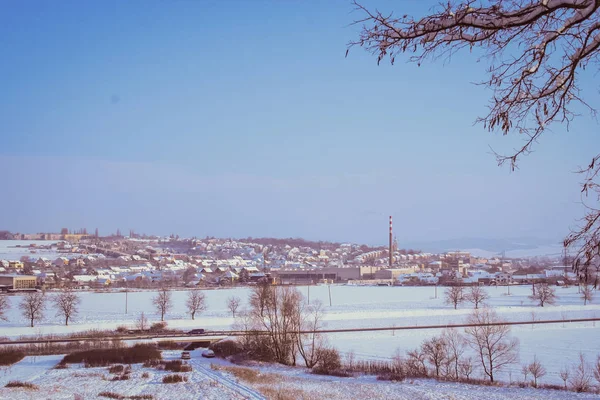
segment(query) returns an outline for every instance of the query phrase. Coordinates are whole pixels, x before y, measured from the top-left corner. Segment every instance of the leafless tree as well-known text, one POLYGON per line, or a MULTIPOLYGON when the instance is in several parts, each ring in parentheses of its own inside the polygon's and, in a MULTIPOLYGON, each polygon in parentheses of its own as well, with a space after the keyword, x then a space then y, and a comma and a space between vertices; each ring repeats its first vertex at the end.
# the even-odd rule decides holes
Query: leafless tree
POLYGON ((449 373, 456 381, 461 377, 459 372, 461 359, 465 351, 466 345, 464 337, 455 329, 449 328, 451 329, 445 329, 442 333, 442 338, 446 346, 446 360, 449 366, 449 373))
POLYGON ((465 297, 467 301, 472 302, 476 310, 480 305, 488 299, 489 299, 489 295, 486 290, 482 287, 478 285, 471 287, 465 297))
POLYGON ((564 388, 567 389, 567 382, 569 379, 569 370, 566 366, 562 368, 561 367, 560 374, 559 372, 560 377, 563 381, 564 385, 564 388))
POLYGON ((171 292, 165 288, 161 288, 158 292, 156 296, 152 300, 153 304, 161 315, 161 321, 164 321, 164 317, 167 312, 172 309, 172 299, 171 292))
MULTIPOLYGON (((449 60, 454 53, 463 49, 479 49, 489 62, 488 77, 481 83, 493 91, 487 115, 476 120, 489 130, 498 131, 505 135, 519 133, 525 138, 524 143, 508 155, 496 154, 499 165, 507 163, 514 169, 522 156, 528 154, 536 142, 553 123, 564 124, 567 128, 577 114, 575 108, 583 105, 594 117, 597 111, 581 97, 578 78, 587 67, 598 68, 597 62, 600 51, 600 2, 593 0, 496 0, 482 3, 473 0, 443 3, 422 18, 372 11, 355 2, 357 7, 363 14, 363 18, 355 22, 364 24, 361 33, 349 46, 361 46, 376 56, 378 63, 388 56, 392 64, 403 53, 411 54, 409 60, 420 64, 427 60, 443 56, 449 60)), ((578 248, 573 268, 589 264, 597 256, 600 239, 600 208, 589 204, 582 225, 565 239, 564 246, 578 248)), ((592 191, 596 204, 600 196, 600 185, 596 182, 600 171, 600 154, 579 171, 585 175, 582 191, 585 195, 592 191)))
POLYGON ((205 297, 204 293, 198 289, 193 289, 188 292, 186 303, 187 308, 193 321, 196 313, 200 313, 206 310, 206 306, 205 297))
POLYGON ((76 292, 69 288, 63 288, 59 293, 54 296, 52 300, 57 311, 57 316, 64 318, 65 324, 67 326, 70 319, 72 319, 78 312, 78 308, 81 301, 80 297, 76 292))
POLYGON ((465 357, 459 364, 459 368, 461 375, 465 377, 468 381, 470 378, 470 376, 474 370, 473 361, 470 357, 465 357))
POLYGON ((421 350, 424 355, 429 363, 433 366, 435 373, 436 377, 440 377, 441 368, 446 362, 447 351, 445 341, 440 337, 433 337, 433 338, 426 340, 422 343, 421 350))
POLYGON ((584 353, 579 353, 579 362, 571 375, 569 379, 569 384, 572 390, 579 392, 586 392, 590 389, 591 383, 591 368, 585 359, 584 353))
POLYGON ((146 331, 149 327, 149 323, 147 318, 144 313, 142 311, 137 321, 136 322, 136 328, 141 331, 146 331))
POLYGON ((468 341, 471 346, 476 352, 484 372, 489 377, 490 382, 494 382, 494 373, 508 365, 513 363, 517 360, 518 342, 517 338, 510 338, 510 327, 504 324, 496 325, 490 325, 491 323, 497 324, 502 322, 493 310, 486 308, 482 308, 474 311, 468 318, 467 323, 474 325, 465 329, 468 341))
POLYGON ((545 368, 539 361, 535 355, 534 358, 533 362, 528 365, 527 367, 532 376, 534 380, 534 387, 538 387, 537 386, 538 379, 540 379, 544 376, 545 376, 547 372, 545 368))
POLYGON ((544 307, 545 304, 549 304, 551 305, 556 303, 557 295, 556 297, 555 289, 546 283, 539 283, 536 292, 533 292, 531 296, 529 296, 530 300, 537 302, 538 306, 544 307))
POLYGON ((232 313, 232 315, 235 319, 235 314, 241 303, 241 299, 240 298, 235 296, 232 296, 228 298, 227 302, 227 306, 232 313))
POLYGON ((523 374, 524 380, 523 379, 524 384, 527 384, 527 378, 530 372, 528 367, 530 366, 526 365, 522 365, 521 372, 523 374))
POLYGON ((463 287, 459 286, 451 286, 445 290, 445 303, 454 306, 454 309, 457 309, 458 304, 462 303, 465 299, 464 293, 463 291, 463 287))
POLYGON ((0 320, 8 321, 8 316, 7 318, 6 313, 10 308, 10 302, 8 296, 4 295, 0 295, 0 320))
POLYGON ((581 289, 581 296, 584 301, 584 305, 587 305, 587 303, 592 301, 593 297, 593 290, 591 285, 589 285, 585 284, 581 289))
MULTIPOLYGON (((309 305, 303 306, 300 315, 301 321, 299 327, 302 331, 309 332, 298 335, 298 351, 305 363, 306 367, 313 368, 319 362, 322 351, 326 346, 323 335, 317 331, 321 329, 324 312, 322 303, 318 300, 309 305)), ((354 355, 352 352, 352 363, 354 355)), ((350 352, 347 356, 350 357, 350 352)))
POLYGON ((245 319, 251 330, 257 332, 258 337, 254 339, 261 341, 266 337, 268 344, 268 350, 276 362, 295 365, 299 328, 302 320, 301 313, 302 296, 296 288, 287 286, 274 286, 267 284, 262 284, 255 287, 250 295, 248 312, 245 319))
POLYGON ((34 322, 42 320, 44 316, 43 314, 46 306, 46 301, 45 294, 42 292, 33 291, 35 292, 29 292, 24 295, 19 305, 23 315, 26 319, 30 321, 30 326, 33 327, 34 326, 34 322))

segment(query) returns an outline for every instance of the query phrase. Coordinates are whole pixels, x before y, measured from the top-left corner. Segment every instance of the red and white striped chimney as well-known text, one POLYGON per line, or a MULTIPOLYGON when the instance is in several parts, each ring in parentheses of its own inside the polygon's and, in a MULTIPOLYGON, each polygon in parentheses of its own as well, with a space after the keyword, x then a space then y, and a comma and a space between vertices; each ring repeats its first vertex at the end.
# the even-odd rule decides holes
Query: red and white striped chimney
POLYGON ((389 263, 388 263, 390 268, 392 267, 393 259, 393 246, 392 244, 393 236, 392 217, 391 215, 389 218, 389 263))

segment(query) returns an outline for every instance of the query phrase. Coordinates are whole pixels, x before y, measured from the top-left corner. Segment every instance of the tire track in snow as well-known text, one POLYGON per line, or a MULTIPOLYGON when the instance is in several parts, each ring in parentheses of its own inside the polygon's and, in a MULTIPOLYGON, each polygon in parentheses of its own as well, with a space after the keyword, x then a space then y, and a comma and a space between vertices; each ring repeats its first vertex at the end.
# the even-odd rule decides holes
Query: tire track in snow
POLYGON ((261 400, 265 400, 266 398, 257 392, 245 386, 240 384, 234 380, 222 374, 215 372, 209 368, 204 366, 201 362, 197 362, 195 359, 191 363, 196 369, 204 374, 210 378, 222 384, 226 387, 241 395, 245 399, 261 400))

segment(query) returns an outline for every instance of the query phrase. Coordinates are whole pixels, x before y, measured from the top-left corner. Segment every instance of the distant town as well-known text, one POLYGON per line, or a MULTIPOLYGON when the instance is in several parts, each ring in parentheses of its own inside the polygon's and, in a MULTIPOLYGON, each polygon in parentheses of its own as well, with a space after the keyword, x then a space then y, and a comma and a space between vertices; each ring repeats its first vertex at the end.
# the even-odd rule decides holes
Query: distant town
POLYGON ((68 287, 83 289, 182 287, 210 287, 252 285, 261 282, 302 285, 324 283, 345 283, 358 285, 405 286, 444 285, 512 285, 545 282, 560 285, 569 285, 577 280, 567 261, 560 258, 539 257, 511 259, 503 257, 481 258, 460 250, 436 254, 402 248, 392 239, 390 226, 390 245, 378 247, 347 243, 317 242, 299 239, 249 238, 244 239, 206 238, 181 238, 176 235, 165 237, 141 235, 131 231, 125 236, 119 231, 107 236, 99 236, 97 230, 90 234, 86 229, 72 230, 64 228, 58 233, 42 233, 28 234, 0 231, 0 240, 17 241, 36 241, 36 243, 3 242, 25 254, 13 259, 0 256, 0 289, 7 291, 68 287))

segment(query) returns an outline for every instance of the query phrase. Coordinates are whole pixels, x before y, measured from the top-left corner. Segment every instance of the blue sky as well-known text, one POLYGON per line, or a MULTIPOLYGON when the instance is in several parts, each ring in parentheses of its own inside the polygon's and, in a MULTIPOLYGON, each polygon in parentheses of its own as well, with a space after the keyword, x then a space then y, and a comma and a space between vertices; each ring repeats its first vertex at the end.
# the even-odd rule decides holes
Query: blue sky
MULTIPOLYGON (((85 227, 105 233, 131 229, 146 233, 228 237, 271 236, 385 244, 387 216, 393 214, 399 242, 475 237, 495 238, 528 236, 560 241, 581 214, 578 177, 571 172, 596 155, 598 124, 586 115, 576 121, 567 134, 561 126, 548 133, 515 172, 497 167, 489 147, 506 152, 520 144, 519 137, 500 137, 472 124, 476 117, 484 114, 489 92, 470 83, 484 78, 485 64, 466 52, 445 65, 440 62, 420 66, 402 62, 377 66, 375 58, 357 48, 345 58, 346 44, 357 36, 357 27, 348 25, 358 16, 347 1, 145 1, 5 1, 0 12, 0 77, 0 162, 5 192, 0 209, 0 229, 29 232, 85 227)), ((372 2, 381 8, 421 16, 435 1, 372 2)))

